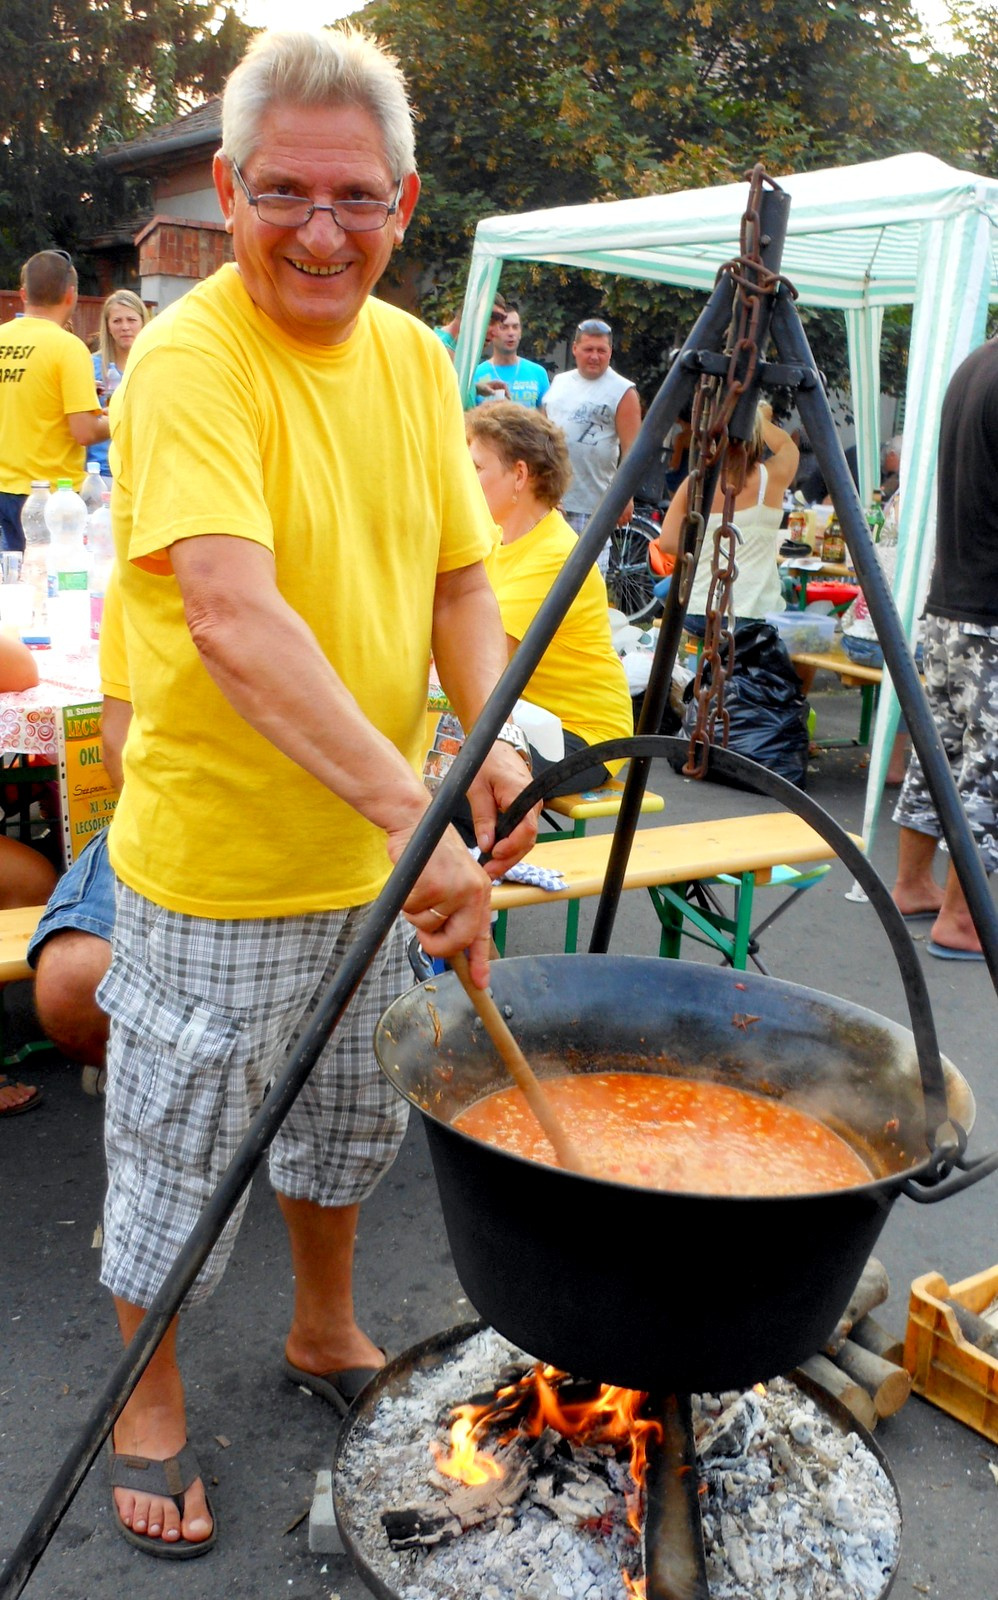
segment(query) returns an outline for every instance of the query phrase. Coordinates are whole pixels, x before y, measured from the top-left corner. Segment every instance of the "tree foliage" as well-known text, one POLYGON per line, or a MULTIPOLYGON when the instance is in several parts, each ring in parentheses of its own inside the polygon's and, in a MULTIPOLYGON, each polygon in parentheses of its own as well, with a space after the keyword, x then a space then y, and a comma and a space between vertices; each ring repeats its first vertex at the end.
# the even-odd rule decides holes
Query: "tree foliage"
MULTIPOLYGON (((759 160, 772 175, 879 158, 916 148, 958 160, 965 142, 964 90, 931 52, 908 0, 866 5, 834 0, 546 0, 374 0, 359 19, 399 53, 419 114, 418 143, 424 191, 406 253, 426 263, 431 281, 422 309, 429 316, 460 302, 475 224, 485 215, 679 190, 738 180, 759 160)), ((541 353, 598 306, 619 326, 620 363, 649 398, 663 374, 670 349, 686 335, 699 301, 690 294, 650 282, 546 266, 509 264, 502 285, 522 297, 533 354, 541 353)), ((829 314, 811 317, 809 329, 820 363, 836 382, 845 375, 841 319, 829 314)))
POLYGON ((173 118, 219 87, 244 48, 249 31, 230 8, 209 0, 4 0, 0 17, 0 282, 16 283, 19 263, 35 250, 53 245, 73 250, 82 238, 103 226, 125 200, 122 182, 102 173, 93 158, 100 147, 114 139, 134 137, 147 126, 173 118))

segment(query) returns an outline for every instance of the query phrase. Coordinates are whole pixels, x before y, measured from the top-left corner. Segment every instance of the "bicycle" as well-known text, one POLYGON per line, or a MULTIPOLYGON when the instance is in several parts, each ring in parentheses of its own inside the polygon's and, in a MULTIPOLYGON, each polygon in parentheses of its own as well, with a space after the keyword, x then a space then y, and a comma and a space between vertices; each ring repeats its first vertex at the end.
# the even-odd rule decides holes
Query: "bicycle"
POLYGON ((660 529, 649 517, 635 514, 629 523, 614 529, 609 545, 606 583, 610 605, 622 613, 628 622, 639 625, 649 622, 662 612, 663 604, 654 594, 654 586, 658 579, 649 566, 648 547, 657 540, 660 529))

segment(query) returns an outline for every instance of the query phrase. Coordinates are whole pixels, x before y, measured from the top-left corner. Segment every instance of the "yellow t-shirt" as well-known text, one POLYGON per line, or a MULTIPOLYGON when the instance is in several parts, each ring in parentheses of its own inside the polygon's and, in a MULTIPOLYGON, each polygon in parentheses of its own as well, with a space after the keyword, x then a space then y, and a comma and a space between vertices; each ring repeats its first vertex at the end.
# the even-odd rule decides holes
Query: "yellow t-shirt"
POLYGON ((158 904, 190 914, 226 918, 279 915, 359 905, 379 892, 390 870, 383 834, 246 724, 212 682, 190 637, 167 551, 177 539, 220 534, 252 539, 274 552, 280 593, 305 620, 368 720, 420 769, 436 574, 476 563, 490 546, 494 530, 465 443, 460 397, 446 353, 431 332, 404 311, 370 299, 348 341, 329 348, 291 341, 252 303, 235 268, 229 265, 147 325, 135 345, 111 417, 118 464, 112 506, 134 713, 124 753, 125 789, 110 834, 111 863, 124 882, 158 904))
POLYGON ((73 440, 66 419, 69 414, 101 411, 94 382, 92 359, 83 341, 47 319, 25 316, 0 325, 0 492, 27 495, 33 480, 48 480, 54 488, 57 479, 66 477, 78 488, 85 473, 85 449, 73 440))
POLYGON ((99 650, 100 685, 102 694, 126 702, 130 701, 131 693, 124 633, 124 622, 117 568, 115 564, 111 570, 106 587, 101 623, 99 650))
MULTIPOLYGON (((605 585, 599 572, 593 567, 524 690, 524 698, 558 716, 564 728, 591 744, 631 735, 633 728, 632 704, 624 670, 612 644, 605 585)), ((527 534, 508 544, 496 543, 485 563, 497 599, 506 634, 520 642, 578 540, 560 513, 554 509, 527 534)), ((614 771, 621 763, 610 763, 614 771)))

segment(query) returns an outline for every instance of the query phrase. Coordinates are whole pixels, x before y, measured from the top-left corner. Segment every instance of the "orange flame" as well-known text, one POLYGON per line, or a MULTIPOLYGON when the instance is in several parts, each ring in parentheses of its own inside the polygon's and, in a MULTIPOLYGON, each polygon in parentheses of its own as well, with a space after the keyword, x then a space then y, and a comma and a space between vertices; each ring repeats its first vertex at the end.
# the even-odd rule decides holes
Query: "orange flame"
MULTIPOLYGON (((490 1430, 494 1435, 508 1419, 513 1425, 498 1437, 500 1444, 507 1444, 518 1431, 537 1438, 547 1427, 587 1445, 606 1443, 627 1446, 630 1452, 629 1469, 635 1488, 625 1499, 628 1524, 638 1538, 641 1532, 641 1503, 650 1440, 661 1437, 661 1423, 639 1415, 646 1396, 640 1392, 604 1385, 590 1401, 563 1401, 554 1386, 565 1376, 554 1367, 538 1365, 516 1383, 499 1388, 494 1400, 482 1406, 463 1405, 453 1408, 449 1454, 440 1444, 430 1444, 438 1471, 470 1486, 503 1477, 502 1469, 493 1457, 479 1450, 477 1442, 490 1430), (523 1414, 523 1400, 529 1400, 527 1415, 523 1414)), ((629 1600, 646 1600, 645 1579, 632 1577, 625 1571, 621 1573, 629 1600)))
POLYGON ((627 1519, 635 1533, 640 1534, 640 1492, 645 1480, 649 1440, 661 1437, 661 1423, 638 1415, 646 1396, 641 1392, 604 1384, 593 1400, 562 1405, 550 1381, 561 1376, 555 1368, 538 1366, 525 1382, 534 1386, 535 1406, 522 1426, 532 1436, 538 1436, 545 1426, 588 1444, 607 1442, 628 1445, 630 1450, 629 1470, 637 1491, 627 1499, 627 1519))
POLYGON ((503 1477, 502 1467, 492 1457, 478 1450, 475 1440, 476 1430, 481 1433, 487 1423, 491 1408, 462 1405, 455 1408, 455 1418, 450 1431, 450 1454, 446 1453, 443 1446, 431 1440, 431 1448, 438 1472, 474 1487, 503 1477))

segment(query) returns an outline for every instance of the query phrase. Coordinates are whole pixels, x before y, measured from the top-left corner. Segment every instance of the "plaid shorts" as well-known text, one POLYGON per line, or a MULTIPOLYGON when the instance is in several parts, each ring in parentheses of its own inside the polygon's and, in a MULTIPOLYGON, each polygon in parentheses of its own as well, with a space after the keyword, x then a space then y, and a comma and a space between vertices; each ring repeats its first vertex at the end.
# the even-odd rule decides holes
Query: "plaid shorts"
MULTIPOLYGON (((230 1161, 287 1054, 295 1046, 322 993, 356 937, 369 907, 279 918, 219 921, 169 912, 118 883, 112 965, 96 996, 111 1019, 105 1123, 108 1176, 101 1280, 112 1292, 135 1306, 148 1306, 230 1161)), ((391 1001, 413 981, 405 953, 403 924, 395 923, 270 1148, 270 1180, 280 1193, 326 1206, 346 1206, 366 1198, 395 1158, 404 1134, 408 1108, 376 1066, 371 1043, 376 1022, 391 1001)), ((187 1297, 187 1306, 208 1297, 223 1273, 248 1199, 248 1188, 187 1297)))
MULTIPOLYGON (((923 638, 923 664, 926 696, 986 872, 991 873, 998 867, 998 630, 985 630, 929 614, 925 618, 923 638)), ((941 825, 919 761, 913 753, 893 817, 896 824, 942 840, 941 825)))

